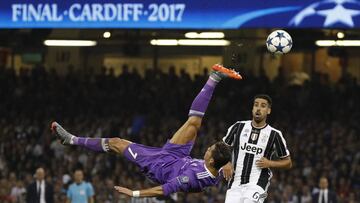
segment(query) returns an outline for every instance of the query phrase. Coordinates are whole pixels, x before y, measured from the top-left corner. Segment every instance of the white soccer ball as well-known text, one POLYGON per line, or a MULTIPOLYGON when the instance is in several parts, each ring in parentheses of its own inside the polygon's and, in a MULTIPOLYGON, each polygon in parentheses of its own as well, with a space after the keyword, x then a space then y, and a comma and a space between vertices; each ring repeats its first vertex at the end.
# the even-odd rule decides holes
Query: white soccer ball
POLYGON ((268 50, 273 53, 278 54, 283 54, 288 53, 291 49, 293 44, 291 36, 285 31, 283 30, 275 30, 267 37, 266 44, 268 50))

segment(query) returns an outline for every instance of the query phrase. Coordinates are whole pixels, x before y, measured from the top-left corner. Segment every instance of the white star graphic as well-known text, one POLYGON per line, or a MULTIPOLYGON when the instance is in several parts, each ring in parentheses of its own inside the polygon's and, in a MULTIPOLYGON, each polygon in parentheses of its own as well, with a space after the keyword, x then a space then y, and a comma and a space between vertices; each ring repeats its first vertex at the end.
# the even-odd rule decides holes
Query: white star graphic
POLYGON ((327 27, 339 22, 351 27, 354 27, 354 23, 353 22, 352 17, 360 14, 360 11, 356 10, 348 9, 344 8, 341 4, 338 4, 335 8, 321 11, 316 12, 318 13, 318 14, 326 17, 324 24, 325 27, 327 27))
POLYGON ((333 2, 337 4, 342 4, 348 2, 352 2, 348 0, 331 0, 327 2, 333 2))
POLYGON ((290 22, 293 23, 297 26, 300 24, 305 17, 310 16, 316 13, 315 8, 317 5, 318 4, 314 5, 313 5, 304 9, 305 10, 302 10, 300 14, 294 17, 294 19, 290 22))

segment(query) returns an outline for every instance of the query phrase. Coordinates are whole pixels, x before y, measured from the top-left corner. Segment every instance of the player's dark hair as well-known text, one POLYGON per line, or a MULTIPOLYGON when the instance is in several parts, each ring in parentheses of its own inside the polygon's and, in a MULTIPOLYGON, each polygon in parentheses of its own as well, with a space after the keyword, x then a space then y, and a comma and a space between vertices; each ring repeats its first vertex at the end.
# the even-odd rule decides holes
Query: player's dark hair
POLYGON ((270 108, 272 105, 272 99, 269 95, 265 94, 259 94, 254 97, 254 102, 256 98, 257 99, 260 98, 261 99, 265 99, 268 103, 270 108))
POLYGON ((84 171, 82 167, 76 167, 73 169, 73 173, 77 172, 75 171, 80 171, 84 173, 84 171))
POLYGON ((212 157, 214 160, 214 168, 218 170, 226 164, 231 160, 232 152, 232 151, 231 147, 226 144, 222 141, 218 141, 220 142, 215 143, 215 147, 212 152, 212 157))

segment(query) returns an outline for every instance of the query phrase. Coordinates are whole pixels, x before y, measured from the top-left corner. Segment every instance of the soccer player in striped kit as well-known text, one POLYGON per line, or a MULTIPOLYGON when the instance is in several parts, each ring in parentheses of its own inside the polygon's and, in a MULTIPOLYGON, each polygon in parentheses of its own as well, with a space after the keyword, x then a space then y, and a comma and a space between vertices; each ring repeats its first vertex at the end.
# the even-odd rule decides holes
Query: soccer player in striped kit
POLYGON ((73 135, 68 132, 57 123, 53 121, 51 128, 58 138, 66 145, 75 145, 84 147, 93 151, 102 152, 112 152, 123 155, 130 161, 136 164, 147 177, 160 185, 152 188, 134 191, 124 187, 116 186, 115 189, 119 192, 134 197, 146 197, 168 195, 177 191, 188 192, 200 192, 206 187, 212 186, 217 184, 222 177, 220 169, 231 160, 231 150, 229 146, 220 141, 209 147, 205 153, 204 160, 194 159, 189 156, 197 136, 197 132, 201 125, 202 120, 216 86, 224 78, 241 79, 241 76, 233 70, 228 69, 220 65, 213 65, 214 72, 211 73, 208 80, 193 102, 190 109, 188 119, 162 148, 151 147, 131 142, 127 140, 119 138, 90 138, 80 137, 73 135))
POLYGON ((233 155, 232 162, 223 167, 224 177, 229 180, 225 203, 262 203, 265 199, 267 195, 267 191, 272 175, 270 168, 281 168, 288 169, 292 167, 292 163, 289 151, 287 148, 285 139, 280 131, 267 124, 267 117, 271 112, 272 99, 267 95, 255 95, 252 111, 252 120, 238 121, 229 128, 226 135, 222 140, 227 144, 233 146, 233 155), (278 160, 270 160, 275 152, 279 158, 278 160))

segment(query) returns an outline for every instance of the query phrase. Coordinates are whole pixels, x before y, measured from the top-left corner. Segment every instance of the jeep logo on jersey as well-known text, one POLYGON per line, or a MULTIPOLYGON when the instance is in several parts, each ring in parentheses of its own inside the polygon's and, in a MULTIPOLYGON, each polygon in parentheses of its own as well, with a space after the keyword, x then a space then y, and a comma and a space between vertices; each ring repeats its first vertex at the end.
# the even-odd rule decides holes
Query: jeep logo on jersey
POLYGON ((244 145, 240 147, 241 149, 253 154, 259 155, 260 154, 263 152, 263 149, 254 145, 248 143, 244 143, 244 145))

